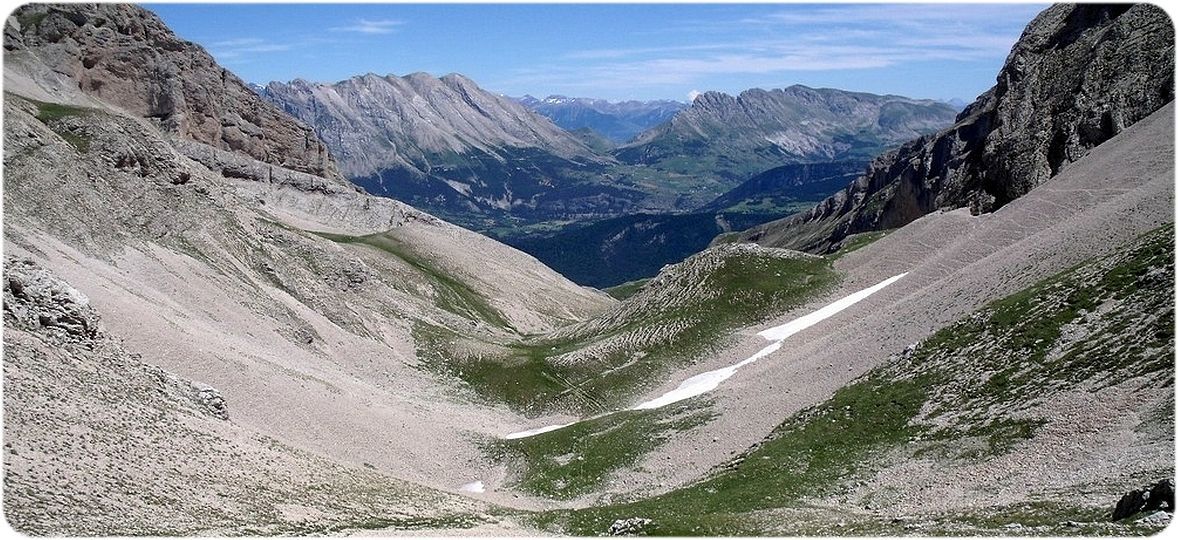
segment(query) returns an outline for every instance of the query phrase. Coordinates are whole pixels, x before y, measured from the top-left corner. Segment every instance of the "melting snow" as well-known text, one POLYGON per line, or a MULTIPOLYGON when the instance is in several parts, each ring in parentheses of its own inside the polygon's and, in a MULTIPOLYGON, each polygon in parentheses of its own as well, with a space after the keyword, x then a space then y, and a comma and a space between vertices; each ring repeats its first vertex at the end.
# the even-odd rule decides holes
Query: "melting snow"
POLYGON ((480 480, 465 484, 460 487, 460 490, 463 491, 475 493, 481 493, 485 492, 484 483, 480 480))
POLYGON ((553 425, 527 430, 508 434, 503 437, 506 439, 515 439, 528 437, 555 430, 572 425, 574 422, 563 424, 553 425))
MULTIPOLYGON (((635 405, 627 410, 641 410, 654 409, 714 390, 720 383, 734 375, 739 368, 752 363, 778 350, 785 339, 830 317, 870 296, 907 275, 906 271, 877 284, 844 297, 813 312, 784 324, 761 331, 758 335, 773 342, 746 359, 731 366, 698 374, 683 381, 677 388, 654 399, 635 405)), ((548 426, 509 434, 505 438, 514 439, 527 437, 559 429, 573 423, 548 426)))

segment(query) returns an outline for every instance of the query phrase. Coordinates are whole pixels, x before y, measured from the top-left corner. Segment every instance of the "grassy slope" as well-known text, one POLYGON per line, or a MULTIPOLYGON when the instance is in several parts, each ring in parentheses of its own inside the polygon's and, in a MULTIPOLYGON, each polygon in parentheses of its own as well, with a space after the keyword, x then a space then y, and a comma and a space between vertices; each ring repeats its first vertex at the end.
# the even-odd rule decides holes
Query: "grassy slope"
POLYGON ((670 370, 693 363, 693 359, 713 349, 730 331, 754 323, 797 306, 829 288, 839 279, 827 260, 816 258, 786 258, 762 254, 724 257, 711 272, 667 280, 657 286, 648 285, 618 308, 618 316, 601 325, 586 326, 587 330, 520 341, 507 347, 500 356, 463 357, 458 350, 447 350, 447 345, 459 340, 455 333, 435 327, 422 331, 424 346, 421 352, 456 368, 452 371, 490 401, 504 402, 523 413, 536 415, 557 412, 592 415, 622 407, 633 396, 655 384, 670 370), (660 292, 693 290, 707 292, 677 297, 658 296, 660 292), (569 356, 578 356, 578 361, 566 361, 569 356))
MULTIPOLYGON (((736 535, 764 533, 769 526, 775 534, 830 533, 822 526, 836 519, 846 522, 837 532, 848 534, 904 534, 900 524, 860 515, 812 518, 824 510, 806 505, 807 498, 828 496, 844 490, 847 482, 871 472, 878 464, 875 457, 895 452, 936 452, 947 460, 980 460, 1010 450, 1018 441, 1033 435, 1040 420, 1015 420, 1009 415, 1029 402, 1066 389, 1094 389, 1138 376, 1150 377, 1152 385, 1173 388, 1173 228, 1165 226, 1115 256, 1082 265, 988 306, 966 319, 931 336, 918 349, 898 355, 820 404, 797 414, 780 425, 771 436, 705 480, 661 496, 632 503, 540 514, 537 522, 555 530, 582 535, 602 534, 614 520, 639 516, 653 519, 647 533, 677 535, 736 535), (766 522, 758 517, 766 510, 797 511, 802 516, 794 523, 766 522), (1087 331, 1083 338, 1061 342, 1064 325, 1075 325, 1087 331), (938 428, 926 420, 950 411, 967 413, 938 428), (922 407, 931 407, 933 414, 918 419, 922 407)), ((1103 517, 1102 510, 1056 501, 1042 501, 933 518, 921 533, 999 531, 1000 525, 1015 520, 1044 527, 1035 534, 1108 534, 1110 525, 1093 522, 1103 517), (1083 522, 1077 527, 1060 525, 1065 519, 1083 522)), ((1152 532, 1148 527, 1127 525, 1113 531, 1120 535, 1152 532)))
POLYGON ((418 271, 431 285, 435 293, 434 300, 441 309, 466 318, 484 321, 498 327, 512 329, 510 323, 480 295, 468 285, 446 273, 431 262, 428 258, 413 252, 411 248, 392 237, 384 234, 376 234, 361 236, 354 236, 322 232, 314 233, 338 243, 365 245, 379 250, 399 259, 418 271))
POLYGON ((676 434, 703 426, 715 416, 708 409, 710 404, 699 399, 692 399, 659 409, 638 411, 621 411, 580 422, 569 427, 521 439, 493 441, 486 449, 493 460, 512 464, 518 472, 514 482, 515 487, 533 494, 561 499, 567 499, 591 493, 610 479, 610 474, 622 468, 635 465, 643 456, 676 434))
MULTIPOLYGON (((660 285, 655 292, 665 293, 659 302, 632 296, 622 315, 601 326, 570 335, 521 337, 506 343, 478 343, 465 332, 426 321, 415 321, 413 334, 419 357, 426 367, 442 375, 459 379, 487 403, 504 403, 526 414, 537 415, 556 412, 595 414, 617 409, 668 371, 691 362, 693 358, 710 350, 730 331, 800 305, 838 280, 826 259, 771 256, 763 250, 751 250, 760 255, 724 256, 704 275, 681 276, 660 285), (674 291, 690 287, 709 292, 675 299, 674 291), (557 357, 589 354, 590 361, 564 362, 557 357)), ((326 233, 316 234, 342 244, 366 246, 400 259, 418 272, 434 291, 431 299, 440 308, 467 319, 480 320, 515 333, 505 318, 471 287, 445 273, 425 257, 387 235, 354 236, 326 233)))
POLYGON ((648 278, 623 283, 603 290, 617 300, 624 300, 632 296, 640 290, 643 286, 651 280, 648 278))
POLYGON ((60 104, 43 102, 24 98, 38 106, 36 118, 49 127, 77 150, 84 153, 88 151, 91 141, 90 136, 81 129, 68 127, 59 121, 91 113, 91 109, 60 104))

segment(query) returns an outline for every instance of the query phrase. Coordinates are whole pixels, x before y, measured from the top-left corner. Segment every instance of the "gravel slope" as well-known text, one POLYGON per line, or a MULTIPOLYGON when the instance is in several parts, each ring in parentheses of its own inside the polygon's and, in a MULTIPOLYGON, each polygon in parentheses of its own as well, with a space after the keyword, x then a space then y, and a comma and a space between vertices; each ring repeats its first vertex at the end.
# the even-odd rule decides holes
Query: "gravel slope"
MULTIPOLYGON (((841 313, 790 338, 778 352, 742 370, 713 393, 719 417, 702 430, 691 431, 647 456, 636 469, 617 478, 616 491, 660 492, 701 477, 711 468, 760 440, 785 417, 828 398, 834 391, 896 353, 992 300, 1014 292, 1094 256, 1106 254, 1146 232, 1174 220, 1173 107, 1172 103, 1067 167, 1058 176, 992 214, 972 217, 966 209, 929 215, 837 261, 835 268, 847 274, 841 286, 825 298, 764 325, 747 330, 750 334, 810 312, 831 300, 903 272, 910 272, 903 280, 841 313)), ((680 380, 701 370, 726 366, 755 352, 764 343, 751 334, 728 354, 719 355, 672 377, 651 396, 673 389, 680 380)))

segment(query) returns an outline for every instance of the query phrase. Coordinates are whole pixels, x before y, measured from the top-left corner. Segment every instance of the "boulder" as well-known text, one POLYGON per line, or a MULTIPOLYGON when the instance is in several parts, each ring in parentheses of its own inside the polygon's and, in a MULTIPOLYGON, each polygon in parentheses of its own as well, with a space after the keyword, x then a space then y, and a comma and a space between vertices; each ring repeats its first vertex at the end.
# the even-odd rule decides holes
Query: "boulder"
POLYGON ((53 334, 69 339, 89 339, 97 336, 99 317, 86 296, 29 259, 8 256, 4 268, 4 298, 3 303, 5 318, 10 320, 19 328, 32 330, 39 329, 49 330, 53 334))
POLYGON ((1111 519, 1115 521, 1121 520, 1141 512, 1148 512, 1161 509, 1173 512, 1174 506, 1174 485, 1172 479, 1165 479, 1145 488, 1133 490, 1123 495, 1114 508, 1111 519))
POLYGON ((607 533, 612 536, 633 536, 642 534, 654 521, 648 518, 634 517, 633 518, 619 519, 614 521, 610 526, 607 533))

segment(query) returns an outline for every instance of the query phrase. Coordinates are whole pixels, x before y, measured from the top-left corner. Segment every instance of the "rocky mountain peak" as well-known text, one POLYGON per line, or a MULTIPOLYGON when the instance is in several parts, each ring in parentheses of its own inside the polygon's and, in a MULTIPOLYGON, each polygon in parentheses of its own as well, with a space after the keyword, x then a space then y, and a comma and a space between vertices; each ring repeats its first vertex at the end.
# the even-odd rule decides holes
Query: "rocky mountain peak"
POLYGON ((452 73, 439 78, 423 72, 403 76, 366 74, 332 84, 314 83, 270 83, 266 98, 302 120, 317 126, 319 134, 339 157, 344 172, 352 177, 371 175, 383 169, 409 165, 421 174, 427 174, 430 166, 426 156, 437 153, 462 153, 470 150, 489 151, 502 147, 535 147, 565 158, 596 159, 590 149, 543 117, 533 114, 514 101, 482 90, 475 82, 460 74, 452 73))
POLYGON ((202 46, 178 38, 155 14, 131 4, 28 4, 17 9, 5 23, 6 88, 34 98, 52 101, 65 100, 80 103, 93 99, 156 122, 162 129, 177 136, 249 156, 257 160, 301 172, 342 180, 331 155, 309 127, 293 119, 259 97, 244 81, 218 65, 202 46))
POLYGON ((702 108, 706 109, 710 108, 723 107, 730 104, 735 103, 736 98, 723 92, 717 91, 706 91, 696 96, 691 104, 691 108, 702 108))

